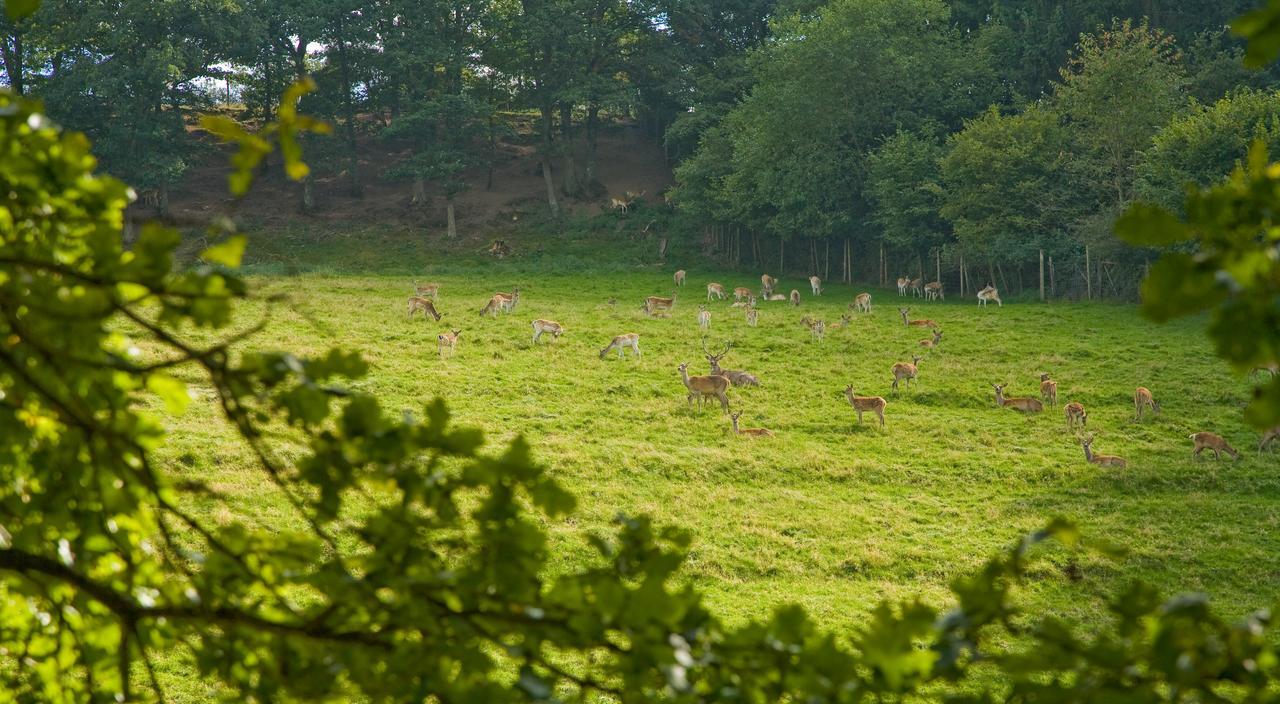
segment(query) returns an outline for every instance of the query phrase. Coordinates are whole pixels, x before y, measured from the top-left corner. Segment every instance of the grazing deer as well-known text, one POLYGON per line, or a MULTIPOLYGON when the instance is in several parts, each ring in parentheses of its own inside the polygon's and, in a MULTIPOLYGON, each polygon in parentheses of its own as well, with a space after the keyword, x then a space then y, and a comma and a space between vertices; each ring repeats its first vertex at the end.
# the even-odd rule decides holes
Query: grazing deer
POLYGON ((625 358, 626 349, 629 348, 633 350, 638 358, 642 356, 639 344, 639 335, 636 333, 628 333, 615 336, 609 344, 601 350, 599 356, 603 360, 611 349, 617 349, 620 358, 625 358))
POLYGON ((438 352, 443 359, 445 347, 449 349, 450 357, 455 350, 457 341, 462 330, 455 330, 451 332, 447 331, 438 335, 438 352))
POLYGON ((853 386, 849 384, 844 392, 847 399, 857 414, 858 423, 862 424, 862 414, 866 411, 874 412, 879 419, 881 427, 884 428, 885 424, 884 411, 887 404, 884 398, 878 396, 866 397, 856 396, 853 386))
POLYGON ((904 326, 913 327, 922 327, 937 328, 938 324, 934 321, 930 319, 924 319, 910 320, 908 316, 909 310, 908 308, 899 308, 900 314, 904 323, 904 326))
POLYGON ((1270 445, 1275 440, 1280 437, 1280 426, 1275 426, 1265 431, 1261 437, 1258 446, 1258 452, 1260 453, 1270 445))
POLYGON ((942 284, 938 281, 934 281, 927 284, 923 287, 926 299, 929 300, 934 300, 936 299, 945 300, 945 297, 942 284))
POLYGON ((736 287, 733 292, 735 300, 739 302, 749 300, 753 295, 751 290, 745 287, 736 287))
POLYGON ((624 213, 627 213, 631 203, 626 200, 613 197, 610 197, 610 205, 612 210, 620 210, 624 213))
POLYGON ((980 306, 984 306, 990 301, 995 301, 1002 308, 1002 303, 997 290, 994 286, 989 285, 978 292, 977 295, 978 301, 980 306))
POLYGON ((707 300, 711 301, 714 296, 717 300, 721 300, 725 298, 725 292, 723 286, 718 283, 713 282, 707 284, 707 300))
POLYGON ((1135 420, 1141 419, 1144 408, 1150 408, 1153 414, 1159 414, 1161 409, 1159 402, 1154 399, 1150 391, 1145 387, 1137 387, 1134 394, 1135 412, 1136 410, 1135 420))
POLYGON ((909 287, 913 296, 922 296, 922 288, 923 278, 914 278, 909 283, 909 287))
POLYGON ((737 436, 760 437, 772 437, 775 435, 770 431, 763 428, 740 428, 738 422, 742 412, 731 413, 732 429, 737 436))
POLYGON ((800 294, 798 290, 793 289, 790 294, 789 300, 791 305, 799 307, 800 303, 800 294))
POLYGON ((1193 456, 1199 457, 1202 451, 1206 449, 1212 450, 1216 459, 1220 459, 1220 452, 1226 452, 1234 459, 1239 459, 1239 452, 1232 447, 1222 436, 1208 431, 1202 431, 1187 436, 1194 441, 1193 456))
POLYGON ((1064 408, 1064 414, 1068 431, 1078 428, 1082 429, 1086 427, 1087 423, 1087 413, 1083 405, 1077 402, 1069 402, 1064 408))
POLYGON ((699 327, 705 330, 710 328, 711 321, 711 313, 707 310, 705 306, 699 306, 698 323, 699 327))
POLYGON ((707 350, 704 339, 703 348, 705 356, 710 365, 710 374, 715 375, 726 376, 734 386, 759 386, 758 378, 744 371, 736 370, 723 370, 718 363, 727 355, 731 347, 731 343, 726 343, 724 348, 719 354, 714 354, 707 350))
POLYGON ((926 348, 935 348, 939 344, 942 337, 942 331, 939 329, 934 329, 932 339, 923 339, 919 341, 919 345, 926 348))
POLYGON ((911 282, 910 278, 904 277, 899 277, 896 281, 899 296, 907 297, 907 289, 911 282))
POLYGON ((857 312, 867 313, 871 313, 871 294, 864 292, 857 295, 850 307, 857 312))
POLYGON ((728 412, 729 404, 726 393, 730 383, 727 377, 718 375, 700 376, 688 376, 688 362, 679 365, 679 370, 683 382, 689 392, 687 400, 692 403, 694 396, 698 396, 699 408, 706 398, 713 397, 719 399, 723 412, 728 412))
POLYGON ((778 283, 777 279, 767 274, 762 274, 761 279, 763 293, 761 297, 767 300, 771 300, 771 296, 778 283))
POLYGON ((812 295, 816 296, 821 295, 821 278, 815 275, 808 278, 811 286, 812 295))
POLYGON ((892 387, 896 394, 899 390, 899 382, 905 380, 905 384, 909 389, 911 381, 916 380, 918 375, 918 364, 923 358, 915 354, 912 363, 895 363, 892 368, 894 379, 892 387))
POLYGON ((674 281, 676 286, 680 287, 684 286, 686 277, 686 271, 682 269, 674 272, 674 281))
POLYGON ((543 319, 537 319, 532 322, 533 332, 532 344, 536 344, 540 338, 545 333, 550 333, 557 341, 563 332, 562 325, 554 321, 543 319))
POLYGON ((422 297, 438 298, 438 291, 441 285, 437 283, 418 284, 415 280, 415 295, 422 297))
POLYGON ((1040 377, 1040 389, 1043 400, 1049 404, 1056 405, 1057 399, 1057 382, 1050 380, 1049 373, 1042 373, 1040 377))
POLYGON ((645 299, 642 307, 648 315, 652 316, 661 311, 671 311, 675 304, 675 294, 673 291, 673 295, 669 298, 665 298, 654 296, 650 296, 645 299))
POLYGON ((490 298, 486 306, 481 309, 479 313, 481 317, 488 315, 491 317, 497 317, 498 313, 502 311, 506 304, 506 299, 500 294, 496 294, 490 298))
POLYGON ((1026 413, 1037 413, 1043 411, 1043 405, 1041 401, 1037 399, 1026 397, 1004 398, 1003 391, 1007 384, 992 385, 995 390, 995 399, 998 407, 1011 408, 1026 413))
POLYGON ((758 323, 758 309, 754 307, 749 307, 746 311, 746 321, 749 327, 756 327, 758 323))
POLYGON ((1127 466, 1127 461, 1120 457, 1111 455, 1100 455, 1092 453, 1091 446, 1094 440, 1094 436, 1092 434, 1087 437, 1080 440, 1087 461, 1098 466, 1107 466, 1123 468, 1127 466))
POLYGON ((852 317, 847 314, 843 314, 838 322, 830 324, 829 328, 834 329, 842 329, 848 326, 852 322, 852 317))
POLYGON ((424 319, 429 315, 437 321, 441 320, 441 315, 437 311, 433 303, 430 299, 419 296, 412 296, 408 298, 408 316, 411 320, 415 312, 422 311, 424 315, 424 319))

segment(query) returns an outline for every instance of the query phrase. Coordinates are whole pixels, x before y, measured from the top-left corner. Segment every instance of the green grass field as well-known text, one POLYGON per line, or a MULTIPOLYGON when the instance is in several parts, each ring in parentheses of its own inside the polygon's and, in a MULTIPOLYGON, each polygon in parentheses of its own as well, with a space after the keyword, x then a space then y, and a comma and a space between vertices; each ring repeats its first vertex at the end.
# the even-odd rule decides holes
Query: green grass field
MULTIPOLYGON (((683 361, 705 374, 696 315, 708 280, 758 288, 758 274, 691 271, 673 317, 650 320, 638 309, 643 296, 671 292, 671 268, 614 273, 529 273, 508 262, 418 275, 441 283, 441 322, 406 319, 404 303, 413 283, 409 275, 256 275, 259 293, 285 295, 257 346, 309 353, 335 346, 362 350, 372 371, 358 386, 379 395, 388 411, 417 410, 434 397, 446 398, 458 422, 484 429, 493 450, 522 432, 541 459, 580 499, 576 516, 549 526, 557 542, 557 570, 586 558, 582 532, 604 528, 618 512, 645 513, 692 531, 695 544, 683 575, 705 591, 713 608, 731 623, 762 616, 778 603, 799 602, 830 629, 848 629, 880 599, 920 598, 945 605, 947 582, 1057 514, 1077 520, 1087 534, 1129 547, 1122 559, 1051 551, 1025 598, 1088 624, 1099 620, 1101 601, 1133 577, 1151 581, 1168 591, 1204 591, 1230 616, 1275 603, 1280 592, 1280 555, 1272 538, 1280 520, 1280 459, 1254 451, 1257 435, 1240 420, 1249 387, 1213 355, 1199 321, 1154 326, 1129 305, 1020 303, 979 309, 973 299, 912 305, 913 315, 937 320, 946 334, 940 348, 925 354, 917 384, 897 397, 890 394, 891 366, 917 352, 925 331, 902 326, 896 292, 873 290, 875 309, 817 343, 798 322, 806 314, 836 322, 859 288, 830 286, 820 299, 805 295, 801 307, 763 303, 759 328, 748 328, 741 311, 715 302, 709 344, 734 343, 724 365, 757 373, 761 387, 730 390, 744 425, 770 428, 777 437, 754 440, 727 435, 729 420, 718 408, 690 409, 676 367, 683 361), (1064 423, 1061 406, 1072 399, 1086 405, 1097 451, 1127 457, 1127 470, 1091 467, 1064 423), (1059 404, 1031 417, 994 406, 991 384, 1008 382, 1010 395, 1036 395, 1042 370, 1059 381, 1059 404), (888 398, 887 429, 857 424, 842 391, 851 382, 860 393, 888 398), (1244 453, 1239 462, 1192 459, 1189 432, 1219 431, 1244 453), (523 295, 515 313, 490 320, 476 315, 490 294, 516 286, 523 295), (643 359, 597 356, 613 334, 639 332, 643 359), (1132 393, 1137 385, 1149 386, 1163 405, 1162 416, 1134 423, 1132 393), (559 341, 530 345, 533 318, 560 320, 568 331, 559 341), (450 328, 463 330, 455 356, 442 360, 436 353, 436 334, 450 328)), ((169 463, 175 476, 205 480, 226 496, 197 507, 220 521, 239 519, 288 527, 293 519, 206 402, 170 421, 169 463)), ((799 279, 782 279, 783 288, 807 290, 799 279)), ((256 302, 241 313, 246 322, 261 313, 256 302)))

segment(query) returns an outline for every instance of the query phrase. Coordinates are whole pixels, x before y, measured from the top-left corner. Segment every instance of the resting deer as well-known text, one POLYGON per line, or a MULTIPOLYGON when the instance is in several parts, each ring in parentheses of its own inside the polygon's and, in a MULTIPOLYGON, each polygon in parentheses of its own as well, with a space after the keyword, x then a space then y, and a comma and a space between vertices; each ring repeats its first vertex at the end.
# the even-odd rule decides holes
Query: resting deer
POLYGON ((745 287, 736 287, 733 292, 735 300, 739 302, 749 300, 753 295, 751 290, 745 287))
POLYGON ((1048 404, 1056 405, 1057 399, 1057 382, 1050 380, 1049 373, 1042 373, 1040 377, 1041 381, 1040 388, 1042 399, 1048 404))
POLYGON ((1280 437, 1280 426, 1275 426, 1265 431, 1261 437, 1258 446, 1258 452, 1260 453, 1270 445, 1275 440, 1280 437))
POLYGON ((756 327, 758 324, 758 315, 759 311, 754 307, 749 307, 746 311, 746 321, 749 327, 756 327))
POLYGON ((915 278, 910 281, 909 287, 913 296, 922 296, 922 288, 923 278, 915 278))
POLYGON ((441 285, 438 283, 418 284, 415 280, 415 294, 420 297, 438 298, 438 291, 441 285))
POLYGON ((775 435, 770 431, 763 428, 740 428, 738 422, 742 412, 731 413, 732 429, 737 436, 760 437, 772 437, 775 435))
POLYGON ((705 306, 699 306, 700 310, 698 314, 698 326, 704 330, 709 329, 711 322, 711 313, 707 310, 705 306))
POLYGON ((1064 408, 1064 412, 1067 428, 1069 431, 1077 428, 1082 429, 1086 427, 1087 423, 1087 413, 1083 405, 1077 402, 1069 402, 1064 408))
POLYGON ((800 294, 798 290, 793 289, 790 294, 789 300, 791 305, 799 307, 800 303, 800 294))
POLYGON ((815 296, 821 295, 821 279, 817 275, 808 277, 811 287, 812 294, 815 296))
POLYGON ((922 327, 937 328, 938 324, 934 321, 930 319, 922 319, 912 320, 908 318, 909 308, 899 308, 899 311, 905 326, 912 327, 922 327))
POLYGON ((442 333, 438 335, 438 352, 443 359, 445 349, 448 348, 451 357, 455 351, 457 340, 462 330, 453 330, 455 331, 442 333))
POLYGON ((1234 459, 1239 459, 1239 452, 1232 447, 1222 436, 1208 431, 1201 431, 1188 436, 1194 443, 1193 456, 1199 457, 1203 450, 1208 449, 1213 451, 1216 459, 1220 459, 1220 452, 1226 452, 1234 459))
POLYGON ((871 313, 871 294, 864 292, 857 295, 850 307, 857 312, 866 313, 871 313))
POLYGON ((776 294, 772 294, 766 297, 764 300, 771 301, 784 301, 789 300, 787 296, 783 294, 778 293, 776 294))
POLYGON ((430 299, 419 296, 412 296, 408 298, 408 317, 411 319, 416 312, 422 311, 425 317, 429 315, 437 321, 441 320, 441 315, 437 311, 433 303, 430 299))
POLYGON ((705 356, 710 365, 710 374, 715 375, 726 376, 734 386, 760 386, 757 377, 744 371, 734 370, 723 370, 718 363, 727 355, 731 347, 731 343, 726 343, 724 348, 719 354, 714 354, 707 350, 704 339, 703 348, 705 356))
POLYGON ((984 306, 991 301, 995 301, 1002 308, 1002 303, 997 290, 994 286, 989 285, 977 293, 978 302, 980 306, 984 306))
POLYGON ((936 299, 945 300, 945 297, 942 284, 938 280, 927 284, 923 287, 926 299, 929 300, 934 300, 936 299))
POLYGON ((1111 455, 1101 455, 1092 453, 1091 446, 1094 440, 1094 436, 1090 435, 1080 440, 1087 461, 1098 466, 1107 466, 1123 468, 1127 466, 1127 461, 1120 457, 1111 455))
POLYGON ((1135 420, 1140 420, 1144 409, 1149 408, 1153 414, 1159 414, 1161 409, 1159 402, 1154 399, 1150 391, 1145 387, 1137 387, 1134 394, 1135 414, 1135 420))
POLYGON ((1037 399, 1026 397, 1004 398, 1003 391, 1007 384, 992 385, 995 390, 995 399, 998 407, 1011 408, 1026 413, 1037 413, 1043 411, 1043 405, 1041 401, 1037 399))
POLYGON ((913 357, 913 363, 895 363, 892 368, 892 372, 894 377, 892 388, 895 392, 899 392, 899 382, 905 380, 905 384, 909 389, 911 381, 916 380, 918 375, 918 364, 923 358, 917 355, 913 357))
POLYGON ((762 274, 761 279, 763 293, 762 298, 769 300, 778 283, 777 279, 767 274, 762 274))
POLYGON ((557 341, 563 332, 563 327, 557 322, 544 319, 537 319, 532 322, 533 332, 532 343, 536 344, 544 333, 550 333, 557 341))
POLYGON ((874 412, 879 419, 882 429, 885 425, 885 420, 884 413, 887 403, 884 398, 878 396, 866 397, 856 396, 853 386, 849 384, 844 392, 847 399, 857 414, 858 423, 862 424, 862 414, 867 411, 874 412))
POLYGON ((899 277, 896 281, 899 296, 907 297, 907 289, 910 284, 911 280, 905 277, 899 277))
POLYGON ((729 411, 729 403, 727 397, 727 392, 730 382, 727 377, 718 375, 700 376, 688 376, 688 362, 678 365, 682 380, 689 392, 687 400, 691 403, 697 395, 700 407, 704 399, 711 397, 717 398, 720 402, 724 413, 729 411))
POLYGON ((639 335, 636 333, 628 333, 615 336, 609 344, 601 350, 599 356, 603 360, 611 349, 617 349, 620 358, 625 358, 626 349, 629 348, 633 350, 638 358, 642 356, 639 344, 639 335))
POLYGON ((684 286, 686 277, 686 271, 682 269, 678 270, 674 273, 674 281, 676 286, 680 287, 684 286))
POLYGON ((647 314, 651 316, 655 315, 658 311, 671 311, 675 303, 675 295, 673 291, 673 296, 669 298, 665 298, 654 296, 649 296, 644 301, 643 307, 647 314))
POLYGON ((847 314, 843 314, 838 322, 830 324, 829 328, 834 329, 842 329, 848 326, 852 322, 852 317, 847 314))
POLYGON ((919 341, 919 345, 926 348, 935 348, 939 344, 942 337, 942 331, 939 329, 934 329, 932 339, 923 339, 919 341))

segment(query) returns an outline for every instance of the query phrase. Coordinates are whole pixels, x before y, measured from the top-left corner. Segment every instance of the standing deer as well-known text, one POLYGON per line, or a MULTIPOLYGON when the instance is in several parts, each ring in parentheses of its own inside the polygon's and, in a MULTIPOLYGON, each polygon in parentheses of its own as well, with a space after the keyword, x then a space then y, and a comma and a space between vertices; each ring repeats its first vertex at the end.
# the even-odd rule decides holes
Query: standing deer
POLYGON ((791 305, 799 307, 800 303, 800 294, 798 290, 793 289, 790 294, 789 300, 791 305))
POLYGON ((924 292, 927 300, 934 300, 936 299, 945 300, 945 297, 942 284, 937 281, 928 283, 924 287, 924 292))
POLYGON ((490 298, 486 306, 481 309, 479 313, 481 317, 488 315, 491 317, 497 317, 498 313, 504 309, 507 300, 500 294, 496 294, 490 298))
POLYGON ((1150 391, 1145 387, 1137 387, 1134 394, 1135 414, 1135 420, 1140 420, 1143 412, 1145 408, 1150 408, 1153 414, 1159 414, 1161 409, 1160 403, 1154 399, 1150 391))
POLYGON ((711 313, 707 310, 705 306, 699 306, 700 310, 697 318, 699 327, 705 330, 709 329, 711 322, 711 313))
POLYGON ((871 294, 864 292, 857 295, 850 307, 857 312, 867 313, 871 313, 871 294))
POLYGON ((811 286, 812 295, 816 296, 821 295, 821 278, 815 275, 808 278, 811 286))
POLYGON ((447 331, 438 335, 438 351, 441 358, 445 357, 444 350, 448 348, 450 357, 453 355, 461 330, 454 330, 451 332, 447 331))
POLYGON ((919 345, 926 348, 935 348, 939 344, 942 337, 942 331, 939 329, 934 329, 932 339, 923 339, 919 341, 919 345))
POLYGON ((853 386, 850 385, 845 388, 845 396, 857 414, 858 423, 862 424, 862 414, 866 411, 874 412, 879 419, 881 428, 885 427, 884 411, 888 403, 880 396, 864 397, 856 396, 853 386))
POLYGON ((772 437, 775 435, 770 431, 763 428, 740 428, 738 422, 742 412, 741 411, 730 414, 731 419, 732 429, 736 436, 761 437, 772 437))
POLYGON ((430 299, 419 296, 412 296, 408 298, 408 316, 411 320, 415 312, 422 311, 424 315, 424 319, 429 315, 437 321, 441 320, 441 315, 437 311, 433 303, 430 299))
POLYGON ((1261 453, 1265 449, 1275 440, 1280 437, 1280 426, 1275 426, 1265 431, 1261 437, 1258 446, 1258 452, 1261 453))
POLYGON ((912 326, 919 327, 937 328, 938 324, 934 321, 930 319, 924 319, 910 320, 908 316, 909 310, 908 308, 899 308, 899 311, 905 326, 912 327, 912 326))
POLYGON ((1087 413, 1083 405, 1077 402, 1069 402, 1064 408, 1064 414, 1068 431, 1078 428, 1082 429, 1086 427, 1087 423, 1087 413))
POLYGON ((707 300, 711 301, 713 297, 719 300, 723 300, 725 297, 725 292, 723 286, 718 283, 713 282, 707 284, 707 300))
POLYGON ((1050 380, 1049 373, 1042 373, 1040 377, 1040 389, 1043 401, 1056 406, 1057 398, 1057 382, 1050 380))
POLYGON ((639 344, 639 335, 636 333, 628 333, 615 336, 609 344, 601 350, 599 356, 603 360, 611 349, 617 349, 620 358, 625 358, 626 349, 629 348, 633 350, 638 358, 642 356, 639 344))
POLYGON ((995 301, 1002 308, 1002 303, 997 290, 994 286, 989 285, 977 293, 978 302, 979 306, 984 306, 990 301, 995 301))
POLYGON ((501 307, 503 312, 513 312, 520 299, 520 291, 518 287, 516 287, 511 294, 501 293, 495 294, 503 299, 501 307))
POLYGON ((723 350, 719 354, 714 354, 707 350, 704 339, 701 346, 710 365, 710 374, 715 375, 726 376, 734 386, 749 386, 758 387, 759 383, 757 377, 744 371, 736 370, 726 370, 721 368, 719 362, 728 354, 732 344, 726 342, 723 350))
POLYGON ((899 296, 903 297, 907 296, 907 289, 911 282, 910 278, 904 277, 899 277, 896 281, 899 296))
POLYGON ((1094 440, 1094 436, 1092 434, 1080 440, 1087 461, 1098 466, 1109 466, 1123 468, 1127 466, 1127 461, 1120 457, 1111 455, 1100 455, 1092 453, 1091 446, 1094 440))
POLYGON ((758 309, 754 307, 749 307, 746 311, 746 321, 749 327, 756 327, 758 323, 758 309))
POLYGON ((911 381, 916 380, 918 375, 918 364, 923 358, 915 354, 912 363, 895 363, 892 368, 894 379, 892 386, 894 393, 899 392, 899 382, 905 380, 905 384, 909 389, 911 381))
POLYGON ((630 203, 626 200, 614 197, 610 197, 610 205, 613 210, 620 210, 624 213, 627 213, 630 206, 630 203))
POLYGON ((824 339, 826 325, 824 321, 816 319, 810 327, 811 334, 821 343, 824 339))
POLYGON ((557 341, 563 332, 563 327, 557 322, 544 319, 537 319, 532 322, 533 333, 532 344, 536 344, 540 338, 544 333, 550 333, 557 341))
POLYGON ((998 407, 1011 408, 1026 413, 1037 413, 1043 411, 1043 405, 1041 401, 1037 399, 1026 397, 1004 398, 1003 391, 1007 384, 993 385, 995 392, 995 399, 998 407))
POLYGON ((675 293, 669 298, 665 298, 654 296, 650 296, 645 299, 642 307, 648 315, 653 316, 660 311, 671 311, 675 304, 675 293))
POLYGON ((1222 436, 1208 431, 1201 431, 1188 436, 1194 443, 1193 456, 1199 457, 1202 451, 1206 449, 1212 450, 1216 459, 1220 459, 1220 452, 1226 452, 1234 459, 1239 459, 1239 452, 1232 447, 1222 436))
POLYGON ((688 376, 688 362, 679 365, 679 370, 683 382, 689 392, 687 400, 690 404, 697 395, 700 407, 706 398, 713 397, 719 400, 724 412, 729 412, 729 403, 727 397, 727 390, 730 384, 729 379, 721 375, 698 376, 688 376))
POLYGON ((752 296, 752 291, 745 287, 736 287, 733 292, 735 300, 739 302, 749 300, 752 296))
POLYGON ((438 283, 418 284, 415 280, 415 294, 420 297, 438 298, 438 291, 441 285, 438 283))
POLYGON ((916 278, 911 280, 909 284, 913 297, 918 296, 922 296, 922 286, 923 278, 916 278))
POLYGON ((777 279, 767 274, 762 274, 761 278, 762 288, 762 297, 766 300, 770 300, 770 297, 777 285, 778 281, 777 279))
POLYGON ((674 274, 674 282, 677 287, 681 287, 685 285, 686 274, 686 270, 680 269, 682 270, 677 270, 674 274))

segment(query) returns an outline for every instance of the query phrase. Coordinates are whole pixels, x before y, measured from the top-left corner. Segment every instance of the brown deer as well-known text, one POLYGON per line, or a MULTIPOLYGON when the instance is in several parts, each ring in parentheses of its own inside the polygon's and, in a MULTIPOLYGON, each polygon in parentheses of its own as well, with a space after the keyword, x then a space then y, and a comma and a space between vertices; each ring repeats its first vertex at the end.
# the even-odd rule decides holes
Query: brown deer
POLYGON ((1154 399, 1149 389, 1145 387, 1137 387, 1134 394, 1135 412, 1136 410, 1135 420, 1140 420, 1144 409, 1149 408, 1153 414, 1159 414, 1161 409, 1160 403, 1154 399))
POLYGON ((910 281, 909 286, 913 296, 923 296, 922 289, 923 278, 915 278, 910 281))
POLYGON ((824 339, 826 325, 824 321, 816 319, 810 327, 811 334, 821 343, 824 339))
POLYGON ((788 301, 788 296, 780 293, 776 293, 768 296, 763 300, 770 301, 788 301))
POLYGON ((1220 453, 1225 452, 1238 460, 1240 456, 1238 451, 1233 448, 1222 436, 1208 431, 1201 431, 1188 436, 1194 443, 1193 456, 1199 457, 1203 450, 1208 449, 1213 451, 1216 459, 1220 459, 1220 453))
POLYGON ((421 297, 438 298, 438 291, 441 286, 439 283, 418 284, 415 280, 415 295, 421 297))
POLYGON ((626 349, 629 348, 633 350, 638 358, 642 356, 639 344, 639 335, 636 333, 628 333, 615 336, 609 344, 601 350, 599 356, 603 360, 611 349, 617 349, 620 358, 625 358, 626 349))
POLYGON ((977 295, 979 306, 984 306, 991 301, 995 301, 1002 308, 1002 303, 997 290, 994 286, 989 285, 978 292, 977 295))
POLYGON ((777 285, 778 281, 777 279, 767 274, 762 274, 761 279, 763 295, 761 296, 766 300, 770 300, 770 297, 777 285))
POLYGON ((746 311, 746 321, 749 327, 756 327, 758 324, 758 316, 759 312, 757 308, 753 307, 749 307, 746 311))
POLYGON ((488 315, 491 317, 497 317, 498 313, 502 311, 506 303, 506 299, 500 294, 496 294, 490 298, 486 306, 481 309, 479 313, 481 317, 488 315))
POLYGON ((646 313, 651 316, 655 315, 660 311, 670 312, 673 308, 675 304, 675 295, 673 291, 673 295, 669 298, 650 296, 644 299, 643 307, 646 313))
POLYGON ((941 300, 945 300, 945 297, 942 284, 936 280, 927 284, 923 287, 926 300, 933 300, 937 299, 941 300))
POLYGON ((821 285, 821 278, 815 275, 808 278, 811 286, 812 295, 816 296, 821 295, 822 286, 821 285))
POLYGON ((1037 399, 1025 397, 1004 398, 1003 391, 1007 384, 993 385, 995 392, 995 399, 998 407, 1011 408, 1024 413, 1037 413, 1043 411, 1043 405, 1041 401, 1037 399))
POLYGON ((923 358, 915 354, 912 363, 895 363, 892 368, 894 379, 892 386, 893 392, 899 392, 899 382, 905 380, 905 384, 909 389, 911 381, 916 380, 918 375, 918 364, 923 358))
POLYGON ((501 307, 503 312, 513 312, 520 299, 520 291, 518 287, 514 288, 512 293, 498 293, 496 295, 502 298, 502 303, 501 307))
POLYGON ((536 344, 540 338, 545 333, 550 333, 557 341, 563 332, 562 325, 554 321, 543 319, 537 319, 532 322, 533 332, 532 344, 536 344))
POLYGON ((899 277, 896 281, 899 296, 907 297, 907 289, 911 282, 910 278, 904 277, 899 277))
POLYGON ((912 320, 908 318, 909 308, 899 308, 899 311, 905 326, 912 327, 922 327, 937 328, 938 324, 934 321, 930 319, 922 319, 912 320))
POLYGON ((1098 466, 1106 466, 1122 468, 1127 466, 1126 460, 1118 456, 1094 454, 1091 450, 1091 446, 1094 440, 1094 436, 1092 434, 1087 437, 1080 440, 1087 461, 1098 466))
POLYGON ((700 376, 688 376, 688 362, 679 365, 679 370, 683 383, 689 391, 687 401, 691 403, 696 395, 700 408, 703 401, 707 398, 713 397, 719 400, 724 412, 729 412, 729 403, 727 397, 727 390, 730 385, 728 377, 718 375, 700 376))
POLYGON ((705 340, 703 340, 702 347, 705 357, 710 364, 710 374, 728 377, 733 386, 748 386, 759 387, 758 378, 748 372, 737 370, 725 370, 720 367, 719 362, 727 355, 731 348, 731 343, 726 342, 723 350, 717 354, 711 353, 706 347, 705 340))
POLYGON ((745 287, 736 287, 733 291, 734 299, 739 302, 749 300, 753 295, 751 290, 745 287))
POLYGON ((437 321, 441 320, 441 316, 437 311, 433 303, 430 299, 419 296, 412 296, 408 298, 408 316, 411 320, 416 312, 422 311, 425 319, 428 315, 432 317, 437 321))
POLYGON ((445 349, 448 348, 450 357, 453 355, 461 330, 454 330, 450 332, 447 331, 438 335, 438 348, 439 354, 443 359, 445 349))
POLYGON ((939 329, 934 329, 932 339, 923 339, 919 341, 919 345, 926 348, 936 348, 942 337, 942 331, 939 329))
POLYGON ((774 437, 773 433, 767 429, 761 428, 740 428, 738 422, 742 412, 741 411, 730 414, 733 432, 738 436, 759 437, 774 437))
POLYGON ((866 313, 871 313, 871 294, 864 292, 857 295, 850 307, 857 312, 866 313))
POLYGON ((884 413, 887 403, 884 398, 878 396, 866 397, 856 396, 853 386, 849 384, 844 392, 847 399, 857 414, 858 423, 862 425, 862 414, 867 411, 874 412, 879 419, 880 425, 883 429, 885 426, 885 420, 884 413))
POLYGON ((709 330, 711 323, 711 312, 707 310, 705 306, 699 306, 698 318, 697 318, 699 327, 705 330, 709 330))
POLYGON ((831 329, 842 329, 848 326, 852 322, 852 317, 847 314, 843 314, 838 322, 830 324, 828 327, 831 329))
POLYGON ((798 307, 800 304, 800 294, 798 290, 793 289, 790 294, 789 299, 790 304, 798 307))
POLYGON ((682 269, 678 270, 674 273, 674 282, 677 287, 681 287, 685 285, 686 275, 686 271, 682 269))
POLYGON ((1082 404, 1075 402, 1069 402, 1064 408, 1064 414, 1068 431, 1078 428, 1082 429, 1086 427, 1087 423, 1087 412, 1082 404))
POLYGON ((707 284, 707 300, 711 301, 713 297, 719 300, 723 300, 725 297, 724 287, 719 283, 712 282, 707 284))
POLYGON ((1280 437, 1280 426, 1275 426, 1265 431, 1261 437, 1258 446, 1258 452, 1261 453, 1265 449, 1275 440, 1280 437))
POLYGON ((626 200, 613 197, 610 197, 610 207, 614 210, 620 210, 624 213, 627 213, 631 203, 626 200))
POLYGON ((1050 380, 1049 373, 1042 373, 1040 377, 1040 389, 1042 398, 1047 404, 1056 405, 1057 399, 1057 382, 1050 380))

